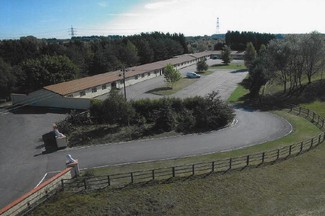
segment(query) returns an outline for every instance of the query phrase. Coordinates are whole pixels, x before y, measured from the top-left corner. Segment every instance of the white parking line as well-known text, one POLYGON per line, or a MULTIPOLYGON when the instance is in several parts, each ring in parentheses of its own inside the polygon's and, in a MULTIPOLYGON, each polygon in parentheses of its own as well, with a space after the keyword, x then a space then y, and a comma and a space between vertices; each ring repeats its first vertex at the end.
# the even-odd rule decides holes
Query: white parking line
POLYGON ((48 174, 49 173, 46 173, 41 180, 34 188, 38 187, 44 180, 48 174))

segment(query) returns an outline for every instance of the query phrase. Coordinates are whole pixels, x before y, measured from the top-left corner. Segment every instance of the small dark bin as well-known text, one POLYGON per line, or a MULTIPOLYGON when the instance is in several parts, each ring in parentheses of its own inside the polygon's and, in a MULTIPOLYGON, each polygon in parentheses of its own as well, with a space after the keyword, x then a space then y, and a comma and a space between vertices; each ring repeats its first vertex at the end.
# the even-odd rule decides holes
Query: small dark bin
POLYGON ((58 148, 54 132, 52 130, 51 132, 44 134, 42 137, 46 151, 47 152, 52 152, 58 150, 58 148))

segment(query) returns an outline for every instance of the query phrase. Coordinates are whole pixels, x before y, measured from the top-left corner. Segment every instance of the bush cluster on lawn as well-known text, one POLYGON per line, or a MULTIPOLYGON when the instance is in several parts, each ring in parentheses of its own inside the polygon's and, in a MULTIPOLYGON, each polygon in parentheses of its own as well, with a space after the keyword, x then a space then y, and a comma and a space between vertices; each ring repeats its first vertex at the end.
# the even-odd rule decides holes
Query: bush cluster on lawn
POLYGON ((98 123, 117 124, 121 126, 130 125, 134 125, 153 124, 156 131, 166 132, 174 130, 181 132, 187 132, 213 130, 217 129, 226 125, 233 119, 234 115, 233 110, 219 98, 218 93, 214 92, 204 97, 200 97, 198 96, 184 99, 174 98, 150 99, 145 99, 129 102, 125 101, 122 95, 112 92, 109 97, 109 98, 102 102, 98 101, 93 102, 90 112, 90 116, 93 122, 98 123))
POLYGON ((91 140, 98 138, 100 142, 106 142, 125 141, 172 131, 183 133, 201 132, 215 130, 225 126, 233 120, 235 111, 219 98, 218 93, 213 92, 203 98, 198 96, 184 99, 175 98, 145 99, 134 101, 126 101, 123 96, 113 91, 105 101, 93 100, 90 112, 79 113, 73 112, 63 121, 57 124, 61 131, 69 136, 70 145, 78 145, 86 144, 91 140))

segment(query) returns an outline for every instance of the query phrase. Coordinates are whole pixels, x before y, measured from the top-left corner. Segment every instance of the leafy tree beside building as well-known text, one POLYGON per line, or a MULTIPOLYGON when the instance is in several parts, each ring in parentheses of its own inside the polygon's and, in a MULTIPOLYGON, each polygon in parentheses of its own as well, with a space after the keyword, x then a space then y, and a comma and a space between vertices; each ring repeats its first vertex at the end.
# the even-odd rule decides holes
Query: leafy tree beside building
POLYGON ((225 45, 221 53, 221 59, 224 61, 222 62, 228 65, 231 61, 232 60, 231 55, 231 51, 230 47, 226 46, 225 45))
POLYGON ((174 83, 181 79, 181 75, 180 73, 173 65, 169 64, 165 67, 164 72, 164 77, 166 82, 169 87, 173 88, 174 83))

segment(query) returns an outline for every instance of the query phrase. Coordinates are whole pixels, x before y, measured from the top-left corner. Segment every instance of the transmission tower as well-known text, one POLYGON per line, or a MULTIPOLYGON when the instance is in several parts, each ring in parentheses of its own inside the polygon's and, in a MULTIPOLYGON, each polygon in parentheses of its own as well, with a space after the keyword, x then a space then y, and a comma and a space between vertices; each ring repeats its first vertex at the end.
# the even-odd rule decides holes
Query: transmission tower
POLYGON ((220 32, 219 18, 218 16, 217 18, 216 29, 216 33, 219 34, 220 32))
POLYGON ((73 26, 71 26, 70 31, 71 38, 73 38, 75 36, 75 32, 73 26))

